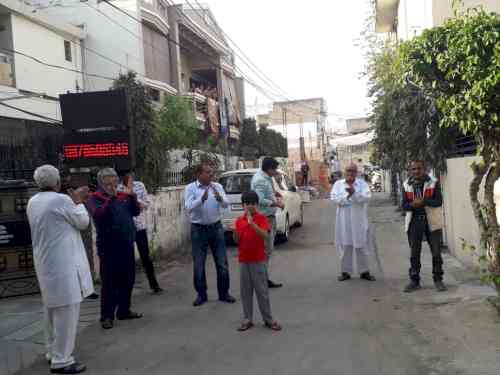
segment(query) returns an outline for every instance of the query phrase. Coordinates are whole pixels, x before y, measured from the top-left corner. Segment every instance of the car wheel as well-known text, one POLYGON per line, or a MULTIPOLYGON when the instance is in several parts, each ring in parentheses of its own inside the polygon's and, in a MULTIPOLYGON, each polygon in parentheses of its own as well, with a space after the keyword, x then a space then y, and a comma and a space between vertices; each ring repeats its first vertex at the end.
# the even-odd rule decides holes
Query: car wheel
POLYGON ((303 204, 301 204, 300 209, 300 216, 299 220, 296 224, 297 227, 301 227, 303 225, 304 215, 304 211, 303 204))
POLYGON ((282 233, 280 233, 279 238, 280 242, 286 242, 289 240, 290 232, 290 226, 289 217, 287 213, 285 224, 284 232, 282 233))

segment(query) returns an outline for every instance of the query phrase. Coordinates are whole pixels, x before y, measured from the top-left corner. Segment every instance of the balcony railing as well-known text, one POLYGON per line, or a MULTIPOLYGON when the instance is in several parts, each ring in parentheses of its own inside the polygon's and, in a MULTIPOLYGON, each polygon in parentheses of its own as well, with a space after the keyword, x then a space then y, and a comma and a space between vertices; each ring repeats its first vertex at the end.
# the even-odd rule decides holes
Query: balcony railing
POLYGON ((10 55, 4 53, 0 53, 0 85, 12 87, 15 87, 14 81, 13 70, 13 57, 10 55))
POLYGON ((189 100, 192 105, 195 116, 197 120, 201 122, 201 127, 204 127, 205 123, 207 119, 207 98, 199 93, 190 92, 182 95, 189 100))

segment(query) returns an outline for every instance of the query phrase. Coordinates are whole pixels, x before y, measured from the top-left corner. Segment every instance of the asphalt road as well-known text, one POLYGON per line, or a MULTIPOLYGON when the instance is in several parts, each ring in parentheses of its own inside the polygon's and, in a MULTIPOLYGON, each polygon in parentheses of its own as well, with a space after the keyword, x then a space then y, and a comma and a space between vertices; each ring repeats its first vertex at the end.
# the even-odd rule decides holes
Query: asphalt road
MULTIPOLYGON (((447 276, 450 292, 438 294, 432 288, 428 250, 424 251, 424 290, 411 295, 400 293, 406 282, 408 249, 402 232, 401 218, 387 202, 378 198, 373 203, 370 213, 376 232, 385 274, 376 273, 378 280, 370 283, 356 278, 342 284, 337 281, 339 263, 334 250, 333 224, 335 207, 329 201, 315 201, 306 207, 304 227, 293 230, 290 242, 278 246, 271 267, 272 279, 285 283, 284 288, 270 292, 273 315, 283 326, 283 332, 272 332, 259 325, 243 334, 236 331, 241 315, 241 304, 229 305, 217 301, 214 269, 211 260, 208 273, 210 302, 198 309, 191 306, 194 296, 191 265, 179 263, 160 276, 162 283, 167 289, 163 296, 138 295, 134 301, 135 309, 146 314, 140 321, 118 322, 113 330, 103 332, 97 323, 79 335, 77 356, 88 365, 88 374, 109 375, 113 374, 182 375, 291 375, 295 374, 368 375, 497 374, 500 355, 500 331, 497 317, 484 301, 484 296, 492 292, 473 280, 459 278, 464 272, 460 265, 450 257, 446 257, 447 276)), ((239 299, 238 273, 236 251, 232 247, 230 259, 232 294, 239 299)), ((32 367, 22 373, 31 375, 48 373, 47 365, 41 359, 32 367)), ((257 310, 254 317, 261 318, 257 310)))

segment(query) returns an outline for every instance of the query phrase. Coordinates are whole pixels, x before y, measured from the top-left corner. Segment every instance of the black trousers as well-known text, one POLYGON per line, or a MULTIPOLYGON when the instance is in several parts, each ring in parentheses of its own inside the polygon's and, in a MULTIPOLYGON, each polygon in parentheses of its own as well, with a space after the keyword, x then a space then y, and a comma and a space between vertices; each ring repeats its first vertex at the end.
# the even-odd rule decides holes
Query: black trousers
POLYGON ((115 312, 118 317, 127 315, 130 312, 132 291, 135 281, 135 259, 133 243, 125 244, 118 243, 113 246, 109 246, 99 251, 100 265, 100 274, 102 286, 101 289, 101 321, 108 319, 114 320, 115 316, 115 312))
POLYGON ((416 282, 420 282, 421 258, 422 242, 425 236, 430 248, 432 256, 432 263, 433 277, 434 281, 441 281, 443 278, 443 262, 441 252, 441 230, 432 231, 431 233, 426 216, 414 216, 411 221, 407 235, 411 252, 411 256, 410 260, 411 266, 409 272, 410 279, 416 282))
POLYGON ((151 289, 155 289, 159 287, 155 274, 154 266, 151 259, 150 254, 149 247, 149 243, 146 230, 140 230, 136 232, 136 242, 141 261, 149 283, 151 289))

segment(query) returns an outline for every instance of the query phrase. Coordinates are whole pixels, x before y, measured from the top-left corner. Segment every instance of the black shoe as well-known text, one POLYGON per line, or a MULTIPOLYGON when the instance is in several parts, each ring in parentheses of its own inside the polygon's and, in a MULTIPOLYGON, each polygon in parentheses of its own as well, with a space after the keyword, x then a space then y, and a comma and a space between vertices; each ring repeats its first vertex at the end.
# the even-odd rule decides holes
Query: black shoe
POLYGON ((349 273, 343 272, 342 273, 338 278, 338 282, 339 280, 340 282, 345 281, 351 279, 351 277, 349 273))
POLYGON ((117 319, 120 320, 130 320, 139 319, 143 317, 143 314, 131 311, 130 311, 124 315, 118 315, 117 313, 117 319))
POLYGON ((198 307, 196 306, 200 306, 207 302, 207 297, 200 296, 199 295, 193 303, 193 306, 198 307))
POLYGON ((86 366, 82 364, 76 362, 68 366, 62 368, 54 369, 51 368, 50 371, 51 373, 60 374, 78 374, 83 372, 86 371, 86 366))
POLYGON ((436 290, 439 292, 443 292, 448 290, 445 284, 440 280, 438 280, 434 282, 436 290))
POLYGON ((406 293, 410 293, 415 291, 421 289, 420 283, 415 281, 410 281, 410 283, 405 287, 404 292, 406 293))
POLYGON ((376 281, 376 279, 372 274, 371 276, 370 272, 365 272, 360 275, 360 277, 361 279, 369 281, 376 281))
POLYGON ((283 287, 283 284, 279 283, 276 283, 270 280, 268 280, 268 288, 279 288, 283 287))
POLYGON ((102 329, 112 329, 114 325, 113 320, 109 319, 106 319, 101 322, 102 329))
POLYGON ((219 298, 219 301, 228 303, 232 304, 236 302, 236 299, 229 294, 227 294, 227 295, 221 298, 219 298))
POLYGON ((154 287, 156 288, 152 288, 152 294, 162 294, 163 290, 163 289, 159 287, 154 287))
POLYGON ((99 299, 99 294, 95 293, 93 293, 87 297, 85 298, 91 300, 95 300, 99 299))

